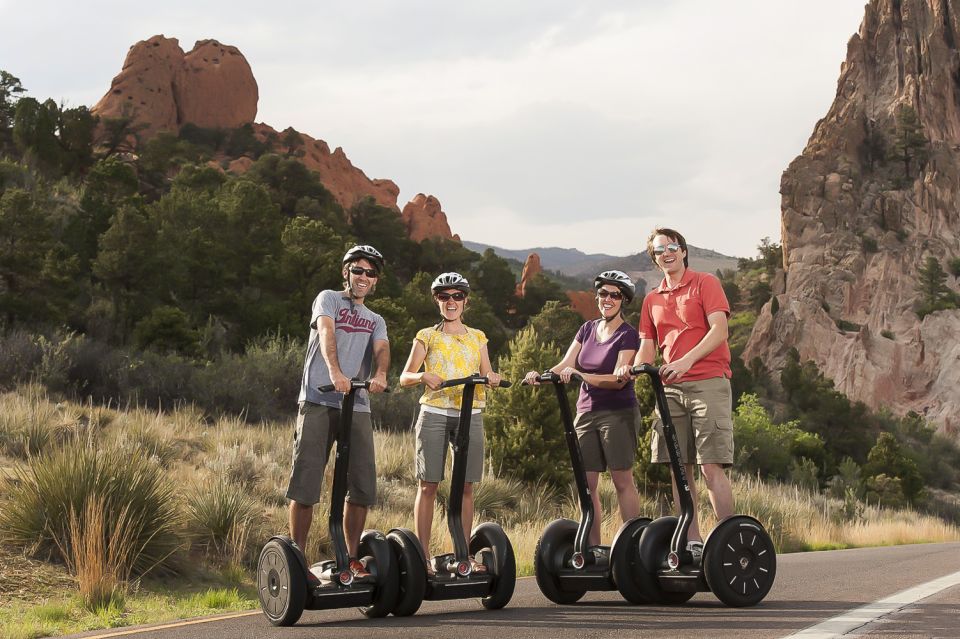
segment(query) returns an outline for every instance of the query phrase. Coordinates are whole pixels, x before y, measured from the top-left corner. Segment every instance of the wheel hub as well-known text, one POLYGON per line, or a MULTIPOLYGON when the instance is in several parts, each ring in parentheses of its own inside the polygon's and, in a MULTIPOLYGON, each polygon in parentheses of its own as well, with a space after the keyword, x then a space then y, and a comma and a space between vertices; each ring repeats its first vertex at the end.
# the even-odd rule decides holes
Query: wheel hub
POLYGON ((279 577, 279 575, 275 569, 271 569, 268 576, 268 591, 272 597, 276 597, 279 595, 281 588, 279 577))

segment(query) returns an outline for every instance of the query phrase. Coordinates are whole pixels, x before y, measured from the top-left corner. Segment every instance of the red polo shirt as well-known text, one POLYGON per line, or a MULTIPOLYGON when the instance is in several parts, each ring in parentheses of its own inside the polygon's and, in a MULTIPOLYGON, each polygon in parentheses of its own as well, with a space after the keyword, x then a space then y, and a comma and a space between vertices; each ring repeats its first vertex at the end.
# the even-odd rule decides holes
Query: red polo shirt
MULTIPOLYGON (((667 363, 677 360, 694 348, 703 339, 710 327, 706 317, 711 313, 723 310, 729 317, 730 307, 718 278, 708 273, 700 273, 687 268, 679 284, 671 291, 665 280, 645 297, 642 307, 639 330, 640 338, 654 340, 667 363)), ((694 364, 683 377, 683 381, 693 381, 719 377, 731 378, 731 354, 726 340, 720 346, 694 364)))

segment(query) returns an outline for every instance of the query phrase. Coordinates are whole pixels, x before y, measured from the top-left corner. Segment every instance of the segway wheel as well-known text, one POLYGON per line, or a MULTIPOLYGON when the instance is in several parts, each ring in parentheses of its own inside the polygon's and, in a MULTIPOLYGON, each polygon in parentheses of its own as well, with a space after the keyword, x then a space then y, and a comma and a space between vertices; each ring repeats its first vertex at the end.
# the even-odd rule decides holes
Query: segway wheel
POLYGON ((275 538, 266 543, 260 554, 257 571, 257 586, 262 612, 273 626, 289 626, 295 624, 301 616, 305 607, 307 592, 306 576, 301 563, 292 547, 283 540, 275 538))
POLYGON ((642 570, 637 570, 634 574, 634 578, 643 591, 653 602, 668 605, 675 605, 684 603, 694 596, 694 592, 679 592, 667 591, 661 588, 657 575, 658 571, 666 565, 666 558, 670 551, 671 538, 678 522, 676 517, 669 516, 658 518, 645 527, 640 539, 639 556, 642 570))
POLYGON ((487 522, 479 525, 473 530, 469 546, 470 552, 476 556, 479 555, 488 572, 492 577, 492 581, 490 593, 482 599, 482 604, 486 609, 493 610, 503 608, 510 600, 514 592, 516 581, 516 569, 515 556, 509 539, 501 527, 494 523, 487 522))
POLYGON ((733 516, 723 521, 710 534, 704 546, 704 575, 713 593, 725 604, 732 607, 752 606, 762 601, 769 592, 774 582, 776 573, 776 555, 772 540, 761 524, 756 519, 746 516, 733 516))
POLYGON ((397 604, 392 612, 396 616, 409 616, 415 613, 421 605, 426 592, 426 578, 425 559, 422 552, 420 543, 412 531, 405 529, 393 529, 387 537, 399 577, 399 591, 397 604))
POLYGON ((534 565, 537 584, 543 594, 552 602, 563 605, 573 604, 584 596, 586 589, 569 590, 564 588, 559 579, 559 571, 568 566, 574 551, 574 544, 578 526, 575 521, 568 519, 557 519, 549 524, 538 541, 535 552, 534 565))
POLYGON ((397 603, 399 592, 399 584, 398 577, 393 560, 392 552, 386 538, 380 532, 371 530, 363 532, 358 551, 359 556, 367 558, 366 567, 375 580, 376 588, 373 603, 369 606, 359 608, 369 618, 384 617, 394 610, 397 603))
POLYGON ((654 603, 647 589, 648 583, 647 576, 640 560, 640 542, 642 534, 652 521, 650 518, 638 517, 623 524, 614 539, 611 549, 611 566, 613 578, 618 590, 627 601, 636 604, 645 604, 654 603))

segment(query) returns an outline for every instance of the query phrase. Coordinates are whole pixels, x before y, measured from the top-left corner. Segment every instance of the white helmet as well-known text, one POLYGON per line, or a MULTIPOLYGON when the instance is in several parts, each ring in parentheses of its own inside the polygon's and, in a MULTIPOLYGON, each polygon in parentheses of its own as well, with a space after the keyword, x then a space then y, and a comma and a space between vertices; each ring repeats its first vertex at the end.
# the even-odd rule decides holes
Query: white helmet
POLYGON ((594 283, 595 289, 599 289, 605 284, 613 285, 619 288, 627 303, 631 302, 635 295, 635 285, 631 278, 624 272, 617 270, 609 270, 601 273, 595 278, 594 283))
POLYGON ((439 275, 433 282, 430 289, 434 293, 441 290, 448 289, 453 289, 461 291, 465 293, 469 293, 470 287, 468 280, 457 272, 447 272, 439 275))
POLYGON ((368 245, 356 245, 346 252, 341 263, 345 265, 362 259, 366 259, 371 262, 378 271, 383 271, 385 263, 382 254, 373 247, 368 245))

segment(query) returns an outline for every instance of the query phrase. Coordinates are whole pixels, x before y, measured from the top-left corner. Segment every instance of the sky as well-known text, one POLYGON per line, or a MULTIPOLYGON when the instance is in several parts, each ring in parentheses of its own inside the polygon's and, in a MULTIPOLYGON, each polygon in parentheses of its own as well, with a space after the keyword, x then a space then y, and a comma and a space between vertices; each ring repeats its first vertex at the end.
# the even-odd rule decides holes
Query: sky
POLYGON ((211 38, 238 47, 252 67, 260 92, 258 119, 280 130, 290 126, 339 148, 370 177, 391 179, 400 187, 400 208, 420 191, 439 198, 453 231, 465 239, 513 249, 554 246, 622 256, 641 251, 650 228, 662 225, 680 230, 691 244, 736 256, 753 256, 762 237, 780 241, 780 177, 831 105, 847 43, 862 21, 864 0, 591 0, 547 0, 456 2, 433 0, 209 3, 177 0, 154 3, 102 1, 0 0, 0 67, 19 78, 30 96, 92 106, 105 94, 132 44, 157 34, 178 38, 185 52, 198 40, 211 38))

